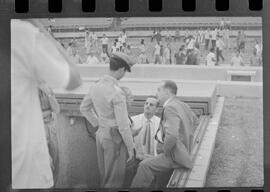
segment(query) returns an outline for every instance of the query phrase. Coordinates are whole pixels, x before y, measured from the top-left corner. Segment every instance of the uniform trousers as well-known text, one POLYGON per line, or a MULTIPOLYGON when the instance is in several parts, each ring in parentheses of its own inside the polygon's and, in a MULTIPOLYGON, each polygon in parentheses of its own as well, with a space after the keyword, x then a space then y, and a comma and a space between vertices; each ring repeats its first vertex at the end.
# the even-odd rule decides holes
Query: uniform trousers
POLYGON ((165 173, 181 166, 172 161, 171 157, 166 157, 164 153, 161 153, 154 157, 148 158, 140 162, 137 172, 132 182, 131 187, 134 188, 141 188, 150 187, 152 183, 156 176, 160 175, 161 173, 165 173))
POLYGON ((122 187, 124 182, 126 165, 127 157, 127 151, 126 147, 122 141, 120 144, 116 144, 116 143, 112 138, 110 134, 109 128, 99 128, 96 134, 97 155, 99 171, 100 173, 100 187, 105 188, 120 188, 122 187))

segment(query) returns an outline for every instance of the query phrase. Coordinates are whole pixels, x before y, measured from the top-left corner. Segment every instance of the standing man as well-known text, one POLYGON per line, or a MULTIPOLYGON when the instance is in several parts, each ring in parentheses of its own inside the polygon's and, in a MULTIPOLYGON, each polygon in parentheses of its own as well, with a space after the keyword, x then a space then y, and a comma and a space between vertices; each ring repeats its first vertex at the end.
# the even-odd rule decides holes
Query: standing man
POLYGON ((197 118, 188 106, 188 105, 182 102, 176 97, 177 91, 177 86, 175 82, 167 80, 162 82, 161 86, 157 89, 157 96, 160 103, 163 104, 163 109, 161 117, 161 122, 155 137, 159 143, 159 148, 163 149, 161 153, 154 157, 143 160, 140 164, 136 174, 133 180, 131 187, 149 187, 154 178, 157 174, 165 172, 173 169, 182 167, 190 169, 192 168, 191 151, 193 136, 194 131, 197 118))
POLYGON ((115 52, 110 59, 110 69, 109 74, 105 76, 92 86, 89 92, 85 97, 80 107, 81 112, 92 125, 94 127, 98 127, 96 134, 96 138, 98 163, 101 179, 101 187, 122 187, 125 175, 125 171, 126 163, 134 159, 134 152, 135 148, 129 123, 125 94, 118 85, 118 80, 124 77, 126 71, 130 72, 133 64, 134 64, 130 57, 123 53, 115 52), (122 145, 119 151, 116 149, 119 143, 119 139, 123 141, 124 145, 122 145), (127 155, 128 153, 128 159, 127 161, 127 155))
POLYGON ((39 86, 39 96, 43 119, 45 125, 45 129, 48 147, 51 161, 51 168, 53 173, 54 185, 55 187, 56 185, 58 176, 59 168, 59 151, 57 133, 56 116, 60 111, 60 107, 52 90, 45 82, 41 82, 39 86))
POLYGON ((105 33, 104 33, 102 38, 101 39, 102 46, 102 50, 105 50, 105 52, 107 55, 108 56, 109 56, 108 49, 108 41, 109 41, 105 33))
POLYGON ((220 64, 219 63, 219 60, 220 56, 223 61, 225 60, 222 53, 223 49, 225 45, 220 36, 217 36, 216 49, 216 65, 220 64))

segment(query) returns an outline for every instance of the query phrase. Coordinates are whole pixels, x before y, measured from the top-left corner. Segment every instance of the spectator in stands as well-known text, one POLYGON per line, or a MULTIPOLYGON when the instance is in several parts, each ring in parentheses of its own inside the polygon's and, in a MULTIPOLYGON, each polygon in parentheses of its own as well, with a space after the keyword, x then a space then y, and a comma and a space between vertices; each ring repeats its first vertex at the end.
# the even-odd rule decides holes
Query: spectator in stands
POLYGON ((219 63, 219 57, 220 59, 220 56, 223 61, 225 60, 223 56, 222 51, 224 47, 224 42, 222 40, 221 36, 217 36, 216 49, 216 65, 220 64, 219 63))
POLYGON ((187 50, 188 54, 191 50, 193 50, 195 46, 195 40, 194 36, 190 36, 189 39, 188 43, 187 44, 187 50))
POLYGON ((96 34, 94 33, 96 32, 92 32, 92 45, 96 50, 97 48, 97 39, 98 39, 96 34))
POLYGON ((127 39, 128 37, 125 29, 123 29, 122 34, 122 43, 124 47, 126 47, 127 41, 127 39))
POLYGON ((109 55, 108 52, 108 44, 109 40, 104 32, 102 39, 101 37, 102 50, 105 50, 105 52, 108 56, 109 55))
POLYGON ((102 51, 101 56, 100 54, 101 62, 102 63, 109 64, 109 59, 108 55, 106 51, 107 50, 103 48, 102 51))
POLYGON ((165 60, 164 53, 165 48, 161 43, 160 48, 160 55, 161 63, 159 64, 165 64, 165 60))
POLYGON ((118 40, 120 39, 115 39, 116 45, 116 51, 119 51, 119 53, 122 49, 122 43, 118 40))
POLYGON ((204 41, 205 31, 201 28, 200 27, 199 34, 199 38, 200 36, 199 42, 201 45, 204 41))
POLYGON ((139 62, 139 63, 144 64, 148 63, 146 64, 150 63, 149 62, 146 55, 146 48, 144 43, 144 39, 141 39, 141 44, 139 48, 140 49, 139 62))
POLYGON ((228 28, 227 28, 223 30, 223 35, 225 47, 226 49, 230 49, 230 41, 229 36, 230 38, 230 32, 228 28))
POLYGON ((257 57, 261 56, 261 52, 262 52, 261 48, 258 42, 258 40, 254 41, 256 42, 254 47, 256 54, 257 57))
POLYGON ((139 56, 139 63, 142 64, 148 64, 149 62, 149 61, 146 55, 145 50, 143 52, 142 50, 139 56))
POLYGON ((89 40, 89 32, 87 29, 85 32, 85 48, 87 49, 88 48, 89 40))
POLYGON ((240 50, 236 50, 236 52, 234 56, 232 57, 231 62, 231 66, 237 66, 235 67, 244 66, 242 57, 240 55, 240 50))
POLYGON ((154 60, 155 58, 154 63, 157 64, 161 64, 161 48, 160 43, 158 40, 156 46, 155 44, 154 53, 154 60))
POLYGON ((77 42, 75 37, 73 37, 71 42, 74 49, 77 45, 77 42))
POLYGON ((186 64, 189 65, 199 65, 198 52, 195 51, 195 47, 194 49, 188 51, 190 52, 187 53, 187 57, 186 64))
POLYGON ((179 48, 179 52, 175 53, 175 57, 176 63, 177 65, 181 65, 185 64, 186 60, 186 54, 184 48, 186 47, 183 45, 179 48))
POLYGON ((127 45, 125 49, 125 47, 122 48, 124 53, 128 54, 126 55, 131 55, 132 54, 130 45, 127 45))
POLYGON ((211 33, 209 27, 205 33, 205 50, 208 50, 209 46, 210 39, 211 33))
POLYGON ((159 30, 156 35, 155 40, 156 38, 156 41, 160 43, 162 40, 161 30, 159 28, 159 30))
POLYGON ((157 31, 154 29, 151 39, 151 43, 152 42, 156 39, 157 31))
POLYGON ((144 39, 141 39, 140 46, 139 48, 141 53, 146 51, 145 42, 144 44, 144 39))
POLYGON ((245 51, 245 42, 246 36, 244 31, 242 31, 240 32, 239 43, 240 43, 239 46, 239 50, 243 52, 245 51))
POLYGON ((78 50, 73 49, 75 50, 73 50, 72 59, 73 59, 75 64, 82 64, 82 61, 78 53, 78 50))
POLYGON ((177 42, 175 41, 180 41, 181 38, 180 33, 180 31, 178 27, 175 32, 174 41, 177 42))
POLYGON ((216 62, 216 56, 214 52, 214 50, 215 49, 211 48, 207 56, 206 57, 206 65, 209 66, 215 66, 216 62))
POLYGON ((118 43, 119 51, 124 51, 124 46, 125 40, 123 36, 123 32, 122 34, 121 32, 118 38, 118 43))
POLYGON ((216 46, 217 32, 217 28, 216 28, 212 30, 211 35, 211 40, 212 48, 214 48, 215 50, 216 46))
POLYGON ((256 49, 253 49, 253 52, 250 58, 250 66, 261 66, 262 64, 260 57, 258 57, 256 53, 256 49))
POLYGON ((68 43, 67 52, 69 56, 72 56, 73 55, 74 49, 72 42, 70 42, 68 43))
POLYGON ((116 46, 117 42, 115 41, 112 46, 111 49, 111 54, 115 53, 116 51, 117 53, 117 47, 116 46))
POLYGON ((224 29, 225 25, 225 21, 223 17, 220 21, 220 28, 223 29, 224 29))
POLYGON ((99 61, 95 55, 94 57, 94 52, 95 51, 91 50, 88 55, 87 59, 86 64, 90 64, 90 65, 94 64, 98 64, 99 62, 99 61))
POLYGON ((170 40, 170 33, 168 29, 167 28, 164 32, 165 40, 167 42, 171 41, 170 40))
POLYGON ((171 53, 170 44, 168 43, 166 47, 165 45, 164 52, 164 64, 171 64, 171 53))

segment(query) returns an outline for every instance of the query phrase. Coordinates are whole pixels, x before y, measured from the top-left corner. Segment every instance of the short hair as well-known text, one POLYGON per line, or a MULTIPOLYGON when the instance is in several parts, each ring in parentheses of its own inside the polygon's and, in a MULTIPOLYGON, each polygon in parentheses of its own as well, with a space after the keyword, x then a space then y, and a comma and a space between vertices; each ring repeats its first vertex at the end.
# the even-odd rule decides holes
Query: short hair
POLYGON ((172 94, 176 95, 177 93, 177 86, 175 82, 171 80, 166 80, 162 81, 164 82, 163 88, 164 86, 164 88, 169 90, 172 94))
POLYGON ((125 61, 119 58, 113 57, 110 58, 110 64, 109 62, 110 68, 110 70, 113 71, 117 71, 119 69, 124 67, 127 72, 129 70, 129 66, 127 65, 125 61))
POLYGON ((149 95, 151 96, 148 96, 146 100, 149 98, 151 98, 156 99, 157 103, 156 102, 156 107, 159 107, 159 102, 157 97, 153 95, 149 95))

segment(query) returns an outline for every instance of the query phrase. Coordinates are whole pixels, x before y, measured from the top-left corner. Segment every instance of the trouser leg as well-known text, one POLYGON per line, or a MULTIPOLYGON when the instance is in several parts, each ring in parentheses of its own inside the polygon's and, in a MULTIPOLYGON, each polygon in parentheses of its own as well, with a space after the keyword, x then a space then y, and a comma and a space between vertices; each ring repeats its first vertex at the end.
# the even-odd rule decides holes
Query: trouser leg
POLYGON ((102 141, 100 137, 98 132, 97 131, 96 138, 97 154, 98 165, 100 176, 100 187, 104 187, 104 182, 105 184, 104 178, 105 180, 105 168, 104 155, 104 151, 102 145, 102 141))
POLYGON ((131 188, 132 187, 149 187, 157 174, 171 170, 177 167, 179 167, 174 163, 173 163, 170 157, 167 157, 163 154, 159 154, 158 156, 150 158, 144 160, 140 163, 136 174, 132 182, 131 188))
POLYGON ((59 168, 59 151, 57 135, 56 125, 55 121, 50 121, 45 124, 47 136, 47 140, 49 152, 52 161, 51 164, 53 174, 54 184, 55 185, 56 185, 58 176, 59 168))
POLYGON ((118 155, 117 156, 116 145, 112 140, 104 140, 103 142, 104 152, 105 172, 105 180, 104 187, 109 188, 113 188, 111 187, 117 188, 121 188, 123 185, 125 175, 125 171, 127 156, 127 151, 125 145, 122 143, 120 147, 120 151, 118 155))

